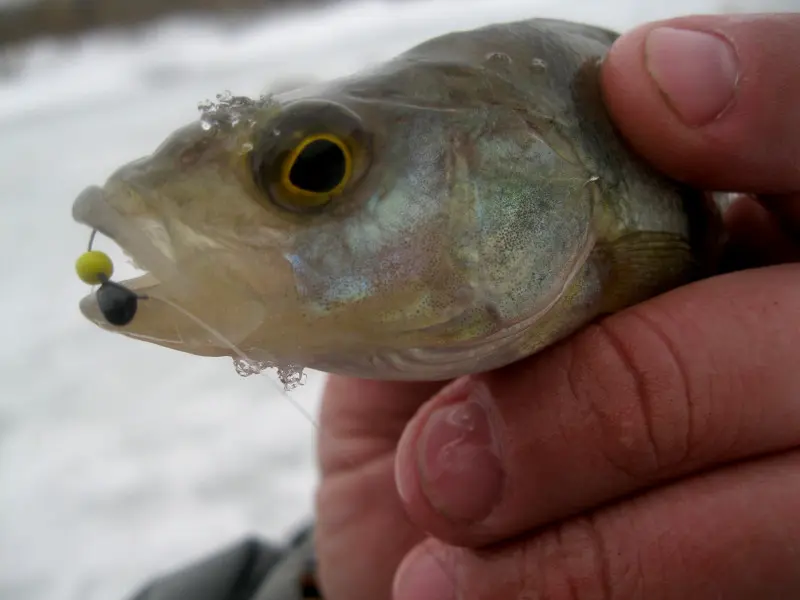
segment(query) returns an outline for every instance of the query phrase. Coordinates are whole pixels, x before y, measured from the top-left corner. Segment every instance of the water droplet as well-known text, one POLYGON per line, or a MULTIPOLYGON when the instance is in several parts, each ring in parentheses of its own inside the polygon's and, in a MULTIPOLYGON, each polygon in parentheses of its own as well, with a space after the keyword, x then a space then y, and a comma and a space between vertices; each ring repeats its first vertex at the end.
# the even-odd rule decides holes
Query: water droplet
POLYGON ((240 151, 242 155, 246 154, 252 151, 254 147, 253 143, 247 142, 242 145, 240 151))
POLYGON ((284 387, 284 391, 289 392, 305 384, 307 379, 303 367, 293 366, 295 365, 281 366, 272 363, 249 360, 241 358, 233 358, 234 367, 238 375, 242 377, 247 377, 260 374, 267 369, 275 369, 279 380, 284 387))
POLYGON ((201 127, 206 131, 216 131, 228 130, 244 123, 254 126, 258 115, 263 109, 275 104, 271 95, 264 95, 257 99, 252 99, 245 96, 234 96, 229 90, 216 95, 216 101, 203 101, 198 104, 198 109, 201 113, 201 127))
POLYGON ((238 358, 234 358, 233 363, 237 374, 243 377, 247 377, 259 374, 269 366, 268 364, 238 358))
POLYGON ((532 59, 531 63, 531 67, 534 72, 539 73, 544 73, 547 69, 547 65, 546 61, 542 59, 537 57, 532 59))
POLYGON ((288 367, 277 367, 278 376, 281 382, 284 386, 285 391, 291 391, 305 384, 307 379, 307 377, 302 367, 297 367, 292 366, 288 367))
POLYGON ((466 432, 470 432, 476 430, 475 408, 467 404, 468 405, 463 405, 451 413, 448 418, 448 422, 466 432))
POLYGON ((501 52, 491 52, 486 54, 485 61, 490 63, 510 65, 513 62, 511 58, 508 54, 501 52))

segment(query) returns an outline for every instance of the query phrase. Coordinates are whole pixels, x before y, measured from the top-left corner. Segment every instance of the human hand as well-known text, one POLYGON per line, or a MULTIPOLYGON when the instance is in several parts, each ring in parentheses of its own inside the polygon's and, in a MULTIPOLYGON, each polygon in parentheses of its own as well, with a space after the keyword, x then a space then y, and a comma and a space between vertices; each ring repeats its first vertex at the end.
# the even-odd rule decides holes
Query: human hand
POLYGON ((751 599, 800 597, 800 375, 794 350, 800 345, 800 265, 788 264, 800 255, 800 49, 800 15, 692 17, 645 25, 618 40, 604 65, 603 84, 608 105, 621 131, 640 154, 666 173, 705 189, 744 191, 761 196, 740 201, 729 211, 728 226, 740 256, 772 265, 713 278, 675 290, 592 325, 563 343, 501 371, 463 378, 441 390, 440 384, 403 384, 331 378, 324 396, 319 450, 323 477, 318 497, 317 545, 322 585, 327 600, 500 600, 546 598, 751 599), (458 424, 472 423, 471 433, 458 424))

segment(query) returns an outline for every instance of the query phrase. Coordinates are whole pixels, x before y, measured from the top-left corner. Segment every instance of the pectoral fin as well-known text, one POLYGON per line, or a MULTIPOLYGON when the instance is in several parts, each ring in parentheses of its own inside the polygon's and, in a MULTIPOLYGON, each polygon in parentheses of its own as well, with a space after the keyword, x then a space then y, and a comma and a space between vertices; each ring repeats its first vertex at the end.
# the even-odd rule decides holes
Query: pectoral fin
POLYGON ((603 313, 612 313, 689 282, 696 277, 698 265, 693 255, 689 240, 676 234, 661 232, 634 232, 622 236, 612 241, 602 243, 598 249, 598 257, 606 274, 604 285, 603 306, 603 313))

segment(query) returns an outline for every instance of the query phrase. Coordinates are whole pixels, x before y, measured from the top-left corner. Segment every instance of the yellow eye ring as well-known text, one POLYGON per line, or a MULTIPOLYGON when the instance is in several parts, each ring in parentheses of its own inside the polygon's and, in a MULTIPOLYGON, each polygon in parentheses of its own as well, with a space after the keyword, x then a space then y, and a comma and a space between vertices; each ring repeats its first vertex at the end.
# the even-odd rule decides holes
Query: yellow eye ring
POLYGON ((352 155, 346 144, 337 136, 330 134, 316 134, 304 138, 289 154, 284 161, 281 168, 281 184, 289 192, 296 195, 311 198, 327 197, 341 193, 351 178, 353 169, 352 155), (309 147, 324 141, 337 148, 341 155, 343 162, 341 173, 336 184, 328 189, 318 191, 311 189, 305 189, 295 184, 292 174, 302 155, 309 147))

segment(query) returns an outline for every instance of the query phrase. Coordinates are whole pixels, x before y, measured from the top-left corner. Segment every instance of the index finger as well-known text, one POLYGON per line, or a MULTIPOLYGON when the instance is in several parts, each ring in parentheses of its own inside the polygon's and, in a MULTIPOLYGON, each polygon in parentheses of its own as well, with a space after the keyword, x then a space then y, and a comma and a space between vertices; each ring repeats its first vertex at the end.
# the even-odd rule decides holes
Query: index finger
POLYGON ((612 47, 603 66, 603 92, 610 114, 626 139, 649 162, 671 176, 706 189, 782 194, 800 191, 800 72, 796 58, 800 55, 800 14, 723 16, 693 16, 647 24, 619 38, 612 47))
POLYGON ((800 444, 800 411, 796 400, 800 380, 792 350, 800 341, 800 292, 794 282, 800 271, 798 264, 715 277, 668 293, 596 323, 568 340, 502 371, 465 378, 443 390, 415 415, 401 438, 395 465, 398 491, 414 524, 444 541, 474 547, 496 543, 643 490, 723 464, 792 448, 800 444))

